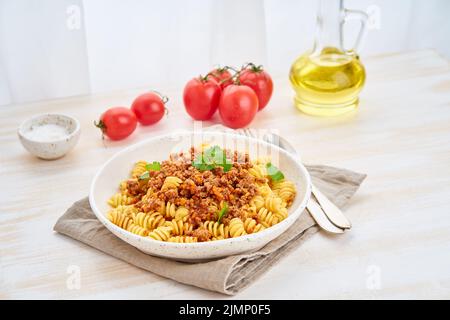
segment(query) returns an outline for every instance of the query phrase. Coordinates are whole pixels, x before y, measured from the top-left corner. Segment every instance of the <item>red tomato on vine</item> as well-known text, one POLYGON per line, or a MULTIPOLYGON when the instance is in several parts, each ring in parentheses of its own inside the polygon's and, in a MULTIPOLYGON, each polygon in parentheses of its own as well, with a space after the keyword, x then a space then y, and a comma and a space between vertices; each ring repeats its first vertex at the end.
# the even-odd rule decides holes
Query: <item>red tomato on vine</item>
POLYGON ((256 66, 253 64, 249 64, 249 67, 243 70, 239 75, 239 82, 244 85, 246 85, 253 89, 256 94, 258 98, 259 104, 259 110, 262 110, 268 103, 272 95, 273 89, 273 82, 271 76, 267 72, 263 70, 262 66, 256 66))
POLYGON ((97 127, 101 129, 102 133, 108 137, 112 140, 120 140, 125 138, 129 136, 136 128, 137 124, 137 120, 135 115, 129 108, 123 107, 114 107, 109 109, 101 115, 100 119, 98 123, 94 122, 97 127))
POLYGON ((166 109, 165 105, 168 100, 168 98, 160 95, 154 92, 148 92, 150 93, 145 93, 137 97, 132 104, 131 109, 135 114, 139 122, 143 125, 150 125, 156 123, 161 120, 165 113, 166 109))
POLYGON ((208 77, 213 79, 217 81, 219 84, 222 90, 229 85, 233 83, 232 76, 231 72, 229 71, 229 67, 225 67, 221 68, 217 68, 209 72, 208 77))
POLYGON ((229 127, 235 129, 245 127, 253 120, 258 110, 258 105, 259 105, 257 96, 253 90, 249 86, 232 84, 226 87, 223 92, 220 100, 219 111, 220 116, 224 124, 229 127))
POLYGON ((217 109, 219 104, 221 93, 220 85, 214 80, 207 77, 198 77, 190 80, 185 86, 183 94, 183 99, 186 111, 195 120, 208 120, 213 116, 217 109))

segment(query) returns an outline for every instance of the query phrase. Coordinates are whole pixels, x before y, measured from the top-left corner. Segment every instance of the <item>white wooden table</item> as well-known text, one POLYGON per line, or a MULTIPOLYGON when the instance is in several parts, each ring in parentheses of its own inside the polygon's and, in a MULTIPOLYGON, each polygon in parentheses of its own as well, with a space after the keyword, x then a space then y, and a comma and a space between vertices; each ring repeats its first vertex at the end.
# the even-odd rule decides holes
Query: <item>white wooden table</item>
MULTIPOLYGON (((276 265, 253 285, 234 297, 244 298, 450 298, 450 64, 432 50, 388 55, 365 59, 369 79, 362 95, 360 110, 354 115, 338 118, 315 118, 298 113, 292 104, 292 94, 286 75, 276 79, 274 97, 265 111, 259 114, 252 126, 278 129, 301 152, 306 163, 325 164, 344 167, 368 174, 368 178, 345 211, 355 227, 343 236, 328 236, 320 232, 276 265)), ((55 221, 73 202, 87 195, 91 178, 102 163, 123 147, 149 137, 175 129, 192 127, 192 122, 185 113, 181 101, 181 88, 155 88, 171 96, 169 117, 153 127, 140 127, 134 135, 125 141, 102 143, 98 129, 91 124, 105 108, 116 105, 128 105, 137 94, 148 88, 136 90, 19 105, 0 107, 1 173, 2 184, 0 196, 0 298, 159 298, 228 298, 222 295, 177 283, 141 270, 52 231, 55 221), (81 121, 82 135, 79 143, 70 155, 55 161, 38 160, 24 150, 17 139, 16 130, 22 120, 41 112, 63 112, 77 117, 81 121), (81 271, 81 285, 79 289, 66 286, 72 265, 81 271)))

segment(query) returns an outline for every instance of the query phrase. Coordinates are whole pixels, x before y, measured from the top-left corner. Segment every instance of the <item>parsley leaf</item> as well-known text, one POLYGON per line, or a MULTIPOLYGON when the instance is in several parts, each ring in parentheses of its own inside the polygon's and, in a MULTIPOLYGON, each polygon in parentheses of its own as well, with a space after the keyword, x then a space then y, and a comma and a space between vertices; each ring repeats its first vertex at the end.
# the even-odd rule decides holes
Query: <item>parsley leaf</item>
POLYGON ((224 172, 228 172, 233 166, 233 164, 228 162, 227 162, 222 165, 223 169, 224 172))
POLYGON ((217 223, 221 223, 222 218, 228 213, 228 205, 225 201, 222 208, 219 212, 218 217, 217 223))
POLYGON ((138 180, 144 180, 149 179, 150 175, 149 176, 149 171, 160 171, 161 167, 161 165, 159 162, 155 161, 153 163, 149 163, 145 165, 147 166, 145 167, 147 171, 146 171, 138 177, 138 180))
POLYGON ((204 163, 203 156, 203 154, 201 153, 199 154, 197 154, 193 162, 192 161, 192 165, 196 167, 204 163))
POLYGON ((284 179, 284 174, 275 166, 271 163, 270 162, 266 164, 267 171, 267 175, 271 178, 272 181, 279 181, 284 179))
POLYGON ((149 172, 147 171, 145 172, 138 177, 138 180, 144 180, 149 179, 149 172))
POLYGON ((161 167, 161 164, 159 162, 155 161, 153 163, 149 163, 146 165, 146 169, 149 171, 160 171, 161 167))
POLYGON ((197 155, 192 164, 196 168, 201 171, 211 170, 217 167, 222 167, 225 172, 229 171, 232 167, 231 161, 226 158, 226 152, 217 145, 207 149, 201 153, 197 155))
POLYGON ((216 145, 205 150, 203 154, 204 154, 204 159, 209 162, 213 162, 218 163, 216 162, 221 162, 223 157, 223 151, 220 147, 216 145))

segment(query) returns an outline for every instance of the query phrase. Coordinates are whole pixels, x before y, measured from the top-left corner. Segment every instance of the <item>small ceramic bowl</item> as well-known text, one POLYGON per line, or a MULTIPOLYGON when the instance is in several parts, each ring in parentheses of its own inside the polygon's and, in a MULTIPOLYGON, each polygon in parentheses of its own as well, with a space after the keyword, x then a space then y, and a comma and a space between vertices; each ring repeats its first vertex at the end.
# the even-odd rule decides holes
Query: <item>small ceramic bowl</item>
POLYGON ((61 114, 42 114, 30 118, 24 121, 20 126, 18 130, 18 136, 24 148, 32 154, 42 159, 50 160, 59 158, 63 156, 71 150, 75 146, 79 139, 80 133, 80 125, 78 120, 69 116, 61 114))

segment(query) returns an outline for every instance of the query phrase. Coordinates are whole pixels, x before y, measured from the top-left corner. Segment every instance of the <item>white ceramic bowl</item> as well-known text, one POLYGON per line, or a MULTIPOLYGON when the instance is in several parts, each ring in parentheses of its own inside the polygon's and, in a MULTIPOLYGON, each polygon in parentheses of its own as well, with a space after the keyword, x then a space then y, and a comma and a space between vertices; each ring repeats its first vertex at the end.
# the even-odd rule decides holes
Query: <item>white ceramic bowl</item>
POLYGON ((196 261, 233 255, 259 249, 280 235, 294 223, 304 210, 310 197, 311 189, 310 175, 300 161, 282 149, 259 140, 233 134, 212 132, 195 133, 189 132, 178 132, 173 134, 155 137, 133 145, 119 152, 102 166, 92 181, 89 198, 90 204, 96 216, 110 231, 123 240, 147 254, 184 261, 196 261), (279 154, 278 166, 285 176, 296 184, 298 192, 293 204, 289 209, 289 216, 281 222, 263 231, 257 233, 229 239, 215 241, 183 244, 158 241, 133 234, 111 223, 107 218, 107 213, 110 209, 106 201, 117 191, 119 182, 127 178, 135 162, 142 159, 149 161, 160 161, 168 159, 170 153, 189 150, 190 145, 198 146, 203 142, 222 147, 249 153, 252 160, 267 151, 272 155, 279 154))
POLYGON ((80 125, 77 119, 63 114, 43 114, 41 115, 34 116, 24 121, 20 126, 18 130, 18 136, 24 148, 32 154, 40 158, 48 160, 56 159, 62 157, 67 153, 75 146, 79 139, 80 133, 80 125), (64 129, 65 134, 56 138, 50 136, 48 139, 38 138, 32 135, 32 131, 38 128, 47 125, 55 125, 64 129))

